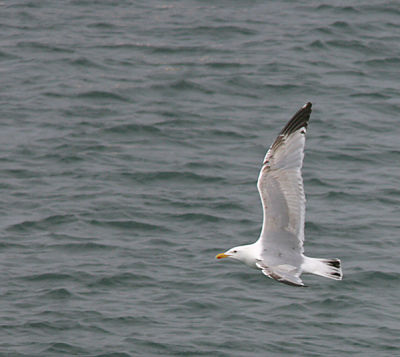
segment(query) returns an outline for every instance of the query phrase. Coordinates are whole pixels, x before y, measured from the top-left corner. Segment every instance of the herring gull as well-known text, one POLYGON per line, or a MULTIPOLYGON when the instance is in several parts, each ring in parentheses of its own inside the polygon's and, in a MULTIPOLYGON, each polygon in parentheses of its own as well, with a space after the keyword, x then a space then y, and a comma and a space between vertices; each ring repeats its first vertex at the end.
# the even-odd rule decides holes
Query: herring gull
POLYGON ((300 277, 302 273, 309 273, 337 280, 342 280, 341 263, 339 259, 324 259, 307 257, 303 253, 305 210, 305 196, 301 171, 304 154, 305 138, 306 131, 311 112, 312 103, 308 102, 298 111, 282 130, 266 154, 258 179, 257 187, 261 198, 263 209, 263 225, 259 239, 253 244, 238 246, 216 256, 217 259, 226 258, 232 258, 243 262, 250 267, 261 270, 268 277, 292 286, 305 286, 300 277))

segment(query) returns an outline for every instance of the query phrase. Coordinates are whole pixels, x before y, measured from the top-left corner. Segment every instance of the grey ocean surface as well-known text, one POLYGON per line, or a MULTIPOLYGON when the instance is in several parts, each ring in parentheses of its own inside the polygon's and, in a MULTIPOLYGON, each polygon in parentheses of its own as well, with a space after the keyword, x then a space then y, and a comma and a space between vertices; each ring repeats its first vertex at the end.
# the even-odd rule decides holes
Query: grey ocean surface
POLYGON ((1 221, 0 240, 0 356, 400 356, 400 187, 400 4, 390 1, 179 1, 15 1, 0 2, 0 177, 1 221), (237 262, 215 260, 215 255, 233 246, 256 241, 261 228, 262 210, 255 183, 265 152, 285 123, 308 100, 314 104, 308 132, 303 173, 307 201, 305 253, 312 257, 342 259, 344 280, 340 282, 314 276, 302 276, 309 288, 295 288, 280 284, 237 262))

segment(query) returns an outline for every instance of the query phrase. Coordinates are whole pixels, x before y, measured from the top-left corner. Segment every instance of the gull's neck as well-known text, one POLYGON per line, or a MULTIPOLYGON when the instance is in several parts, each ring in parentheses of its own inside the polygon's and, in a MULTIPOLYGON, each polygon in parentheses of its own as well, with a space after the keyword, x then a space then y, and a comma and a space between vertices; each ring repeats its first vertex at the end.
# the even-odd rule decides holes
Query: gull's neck
POLYGON ((241 250, 240 259, 238 259, 247 265, 253 268, 257 268, 256 264, 257 258, 258 260, 259 251, 257 242, 255 242, 255 243, 247 245, 240 246, 240 252, 241 250))

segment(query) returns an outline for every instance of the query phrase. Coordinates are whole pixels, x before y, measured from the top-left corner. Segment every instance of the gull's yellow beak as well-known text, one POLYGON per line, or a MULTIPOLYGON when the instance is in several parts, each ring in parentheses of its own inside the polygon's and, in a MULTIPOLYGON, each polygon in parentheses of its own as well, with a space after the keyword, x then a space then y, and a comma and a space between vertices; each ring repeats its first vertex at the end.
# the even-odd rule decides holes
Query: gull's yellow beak
POLYGON ((222 253, 217 255, 216 254, 216 259, 228 258, 230 256, 224 253, 222 253))

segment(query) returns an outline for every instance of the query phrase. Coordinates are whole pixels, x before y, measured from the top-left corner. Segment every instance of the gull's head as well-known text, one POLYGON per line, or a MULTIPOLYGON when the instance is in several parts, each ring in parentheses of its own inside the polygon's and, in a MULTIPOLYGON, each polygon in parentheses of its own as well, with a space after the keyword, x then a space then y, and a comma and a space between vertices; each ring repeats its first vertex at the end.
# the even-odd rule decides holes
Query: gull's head
POLYGON ((216 255, 216 259, 229 258, 231 258, 239 260, 243 260, 244 256, 244 251, 243 246, 238 246, 240 247, 234 247, 223 253, 216 255))

